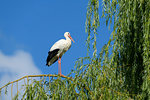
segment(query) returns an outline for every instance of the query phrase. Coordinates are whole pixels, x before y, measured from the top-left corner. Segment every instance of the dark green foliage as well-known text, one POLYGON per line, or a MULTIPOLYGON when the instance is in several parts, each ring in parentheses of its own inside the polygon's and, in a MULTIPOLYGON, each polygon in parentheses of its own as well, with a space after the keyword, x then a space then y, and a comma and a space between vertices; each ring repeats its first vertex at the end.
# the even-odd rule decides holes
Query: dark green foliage
POLYGON ((150 24, 150 1, 148 0, 128 0, 124 1, 110 0, 103 0, 104 8, 104 12, 103 16, 106 17, 106 23, 111 22, 112 18, 114 18, 114 32, 112 32, 112 36, 114 36, 110 39, 112 43, 113 41, 113 48, 111 60, 110 66, 115 67, 116 67, 116 78, 120 78, 123 80, 123 84, 124 86, 130 94, 140 95, 144 94, 143 95, 142 97, 148 99, 150 95, 150 78, 149 80, 150 74, 150 24))

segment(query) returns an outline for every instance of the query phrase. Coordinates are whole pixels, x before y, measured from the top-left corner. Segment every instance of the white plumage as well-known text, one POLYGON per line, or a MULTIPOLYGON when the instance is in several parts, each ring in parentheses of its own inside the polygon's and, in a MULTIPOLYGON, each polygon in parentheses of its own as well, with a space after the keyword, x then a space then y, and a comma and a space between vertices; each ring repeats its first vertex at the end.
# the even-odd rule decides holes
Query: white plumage
POLYGON ((70 35, 70 33, 69 32, 65 32, 64 35, 64 37, 67 39, 62 39, 58 41, 53 45, 48 53, 47 62, 47 64, 45 65, 49 66, 56 62, 58 59, 59 67, 59 71, 60 69, 59 73, 61 76, 61 58, 64 53, 69 49, 70 49, 71 45, 71 39, 74 43, 74 41, 70 35))

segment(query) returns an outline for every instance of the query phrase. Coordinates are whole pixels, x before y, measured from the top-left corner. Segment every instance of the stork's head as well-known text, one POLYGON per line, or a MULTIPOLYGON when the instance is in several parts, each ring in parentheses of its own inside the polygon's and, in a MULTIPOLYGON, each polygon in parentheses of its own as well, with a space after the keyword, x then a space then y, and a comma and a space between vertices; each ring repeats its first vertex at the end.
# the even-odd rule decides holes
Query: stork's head
POLYGON ((69 32, 65 32, 64 35, 64 37, 69 37, 74 43, 74 41, 70 35, 70 33, 69 32))

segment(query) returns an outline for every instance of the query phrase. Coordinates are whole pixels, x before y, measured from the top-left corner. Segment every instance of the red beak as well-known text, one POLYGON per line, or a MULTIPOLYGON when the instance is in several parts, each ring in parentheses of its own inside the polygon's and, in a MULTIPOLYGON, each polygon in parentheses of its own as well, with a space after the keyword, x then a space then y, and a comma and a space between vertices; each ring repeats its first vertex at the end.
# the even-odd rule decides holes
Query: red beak
POLYGON ((73 42, 75 42, 69 34, 68 36, 73 42))

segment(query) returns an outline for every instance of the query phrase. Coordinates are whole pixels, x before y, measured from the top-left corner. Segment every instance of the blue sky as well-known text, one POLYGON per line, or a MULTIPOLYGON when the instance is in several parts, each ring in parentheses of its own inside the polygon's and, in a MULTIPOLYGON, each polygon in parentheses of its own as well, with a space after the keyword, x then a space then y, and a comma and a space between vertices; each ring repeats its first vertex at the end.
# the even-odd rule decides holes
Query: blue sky
MULTIPOLYGON (((0 60, 6 63, 1 62, 0 65, 1 70, 0 73, 0 80, 3 81, 2 79, 4 75, 11 79, 15 79, 9 77, 12 73, 14 76, 18 74, 18 72, 25 73, 22 75, 31 74, 58 74, 58 62, 49 67, 45 66, 48 52, 50 48, 54 43, 60 39, 64 38, 64 32, 70 32, 72 37, 75 41, 75 43, 72 43, 70 50, 65 53, 62 58, 62 74, 66 75, 69 74, 72 69, 74 69, 75 61, 80 57, 86 56, 87 50, 85 45, 86 41, 87 33, 86 35, 85 31, 86 11, 88 0, 1 0, 0 3, 0 56, 1 54, 0 60), (14 68, 18 69, 17 71, 13 71, 14 68)), ((100 25, 97 37, 97 47, 99 52, 104 44, 106 44, 109 38, 111 31, 106 27, 104 19, 100 18, 100 25)), ((102 13, 102 4, 100 0, 100 7, 99 12, 101 16, 102 13)))

